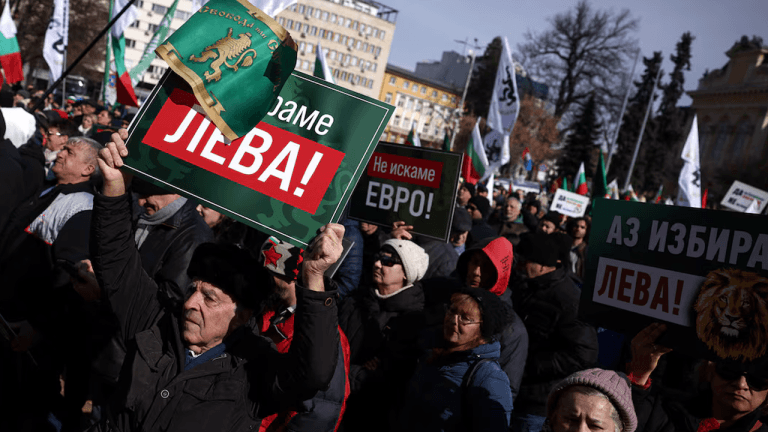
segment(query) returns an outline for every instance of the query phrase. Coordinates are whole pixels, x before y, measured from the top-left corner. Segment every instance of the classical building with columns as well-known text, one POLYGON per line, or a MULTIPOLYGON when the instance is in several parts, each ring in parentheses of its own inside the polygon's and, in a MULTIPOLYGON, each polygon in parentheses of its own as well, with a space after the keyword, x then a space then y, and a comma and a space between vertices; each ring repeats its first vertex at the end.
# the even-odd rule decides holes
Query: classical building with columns
POLYGON ((768 46, 764 45, 761 39, 755 37, 750 40, 745 36, 725 53, 730 60, 721 68, 710 72, 700 79, 698 89, 687 92, 693 100, 692 107, 698 116, 699 137, 702 167, 706 170, 731 167, 735 169, 746 166, 750 161, 768 161, 768 46))

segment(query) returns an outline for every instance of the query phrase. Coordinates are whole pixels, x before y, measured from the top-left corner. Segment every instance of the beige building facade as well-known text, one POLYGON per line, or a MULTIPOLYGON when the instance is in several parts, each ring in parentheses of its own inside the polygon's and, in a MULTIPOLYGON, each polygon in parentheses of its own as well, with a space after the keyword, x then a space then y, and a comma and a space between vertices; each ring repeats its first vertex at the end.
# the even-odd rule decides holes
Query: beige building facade
POLYGON ((741 168, 751 161, 768 161, 768 47, 757 41, 744 38, 725 53, 730 59, 723 68, 709 72, 700 80, 697 90, 688 92, 693 100, 692 106, 698 117, 699 136, 702 166, 741 168))
POLYGON ((308 74, 313 74, 318 43, 322 46, 329 67, 337 84, 343 87, 373 98, 378 98, 382 84, 395 30, 397 11, 378 2, 353 0, 300 0, 296 4, 277 15, 278 22, 289 31, 298 45, 298 55, 295 69, 308 74))
MULTIPOLYGON (((353 0, 300 0, 296 4, 278 14, 276 18, 289 32, 299 47, 297 61, 295 69, 311 75, 314 69, 316 47, 319 41, 325 51, 328 63, 335 77, 336 84, 373 98, 378 98, 395 30, 397 11, 377 2, 353 0)), ((129 70, 139 63, 145 49, 174 0, 136 0, 139 13, 137 19, 125 32, 126 42, 125 67, 129 70)), ((146 98, 168 67, 164 61, 156 57, 134 90, 141 99, 146 98)), ((193 13, 193 2, 189 0, 179 0, 168 35, 180 27, 193 13)))
POLYGON ((392 65, 387 65, 383 84, 378 99, 395 106, 395 111, 382 136, 383 141, 403 143, 413 127, 418 133, 423 147, 442 147, 443 141, 446 131, 452 129, 451 120, 455 118, 455 112, 459 105, 462 91, 438 82, 418 77, 414 72, 392 65))

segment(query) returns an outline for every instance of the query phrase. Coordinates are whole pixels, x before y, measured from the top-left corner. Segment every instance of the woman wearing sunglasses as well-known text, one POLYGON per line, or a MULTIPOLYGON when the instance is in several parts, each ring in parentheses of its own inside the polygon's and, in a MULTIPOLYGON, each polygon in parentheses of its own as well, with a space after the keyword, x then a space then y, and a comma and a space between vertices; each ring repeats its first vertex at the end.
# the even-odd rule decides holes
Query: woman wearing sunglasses
POLYGON ((461 288, 451 295, 450 304, 444 317, 441 340, 438 346, 423 356, 415 373, 408 386, 401 412, 398 431, 507 431, 513 405, 509 379, 498 363, 501 350, 500 343, 492 338, 506 326, 508 318, 504 304, 495 294, 481 289, 461 288))
POLYGON ((371 286, 362 286, 345 299, 339 314, 339 324, 349 340, 351 365, 349 375, 351 391, 344 420, 345 430, 389 431, 388 422, 390 406, 399 400, 418 358, 417 338, 425 302, 424 294, 420 281, 429 266, 429 257, 423 249, 409 240, 390 239, 385 242, 374 258, 371 286))
POLYGON ((638 431, 653 432, 708 432, 714 430, 721 432, 768 432, 768 401, 768 363, 767 359, 749 364, 733 361, 704 362, 704 375, 709 386, 692 400, 684 402, 673 402, 664 398, 651 384, 650 376, 662 356, 673 350, 656 344, 656 340, 667 328, 662 324, 654 323, 640 332, 632 341, 632 360, 628 365, 627 371, 633 383, 633 401, 638 417, 638 431))

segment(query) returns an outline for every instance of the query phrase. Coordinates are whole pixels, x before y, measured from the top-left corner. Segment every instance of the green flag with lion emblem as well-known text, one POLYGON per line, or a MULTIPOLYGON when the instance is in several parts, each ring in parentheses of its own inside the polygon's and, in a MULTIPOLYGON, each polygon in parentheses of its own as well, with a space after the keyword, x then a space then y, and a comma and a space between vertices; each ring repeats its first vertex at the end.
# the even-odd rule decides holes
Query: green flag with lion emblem
POLYGON ((271 107, 294 68, 297 55, 297 48, 289 33, 273 19, 245 0, 212 0, 198 11, 156 50, 157 54, 166 61, 172 70, 189 84, 203 110, 225 137, 232 140, 247 134, 261 120, 271 107))

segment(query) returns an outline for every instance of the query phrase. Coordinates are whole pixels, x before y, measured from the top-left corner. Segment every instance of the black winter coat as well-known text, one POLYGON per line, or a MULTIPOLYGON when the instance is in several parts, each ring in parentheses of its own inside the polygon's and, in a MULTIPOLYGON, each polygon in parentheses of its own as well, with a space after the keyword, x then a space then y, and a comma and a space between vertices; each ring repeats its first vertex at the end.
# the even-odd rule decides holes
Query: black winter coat
POLYGON ((451 243, 424 237, 420 237, 417 242, 429 256, 429 265, 427 271, 422 279, 428 279, 438 277, 448 277, 455 271, 459 256, 454 247, 451 243))
POLYGON ((262 417, 310 398, 319 390, 327 388, 335 369, 339 343, 336 314, 335 291, 318 293, 297 287, 298 306, 296 310, 294 342, 287 354, 278 354, 270 340, 253 334, 248 327, 240 327, 226 341, 226 351, 216 358, 185 371, 185 350, 180 330, 180 314, 162 306, 157 295, 157 284, 143 269, 131 230, 130 198, 126 195, 114 198, 99 196, 95 199, 91 238, 93 266, 104 295, 115 315, 128 351, 114 400, 107 408, 101 422, 91 429, 97 431, 204 431, 257 430, 262 417))
POLYGON ((528 333, 530 342, 526 367, 519 395, 515 402, 516 411, 542 416, 546 415, 546 401, 552 387, 564 378, 575 372, 592 366, 596 363, 598 351, 597 334, 593 327, 577 319, 580 293, 562 267, 552 272, 529 280, 525 283, 517 284, 513 294, 514 308, 523 320, 528 333))

